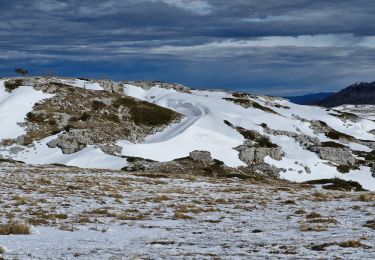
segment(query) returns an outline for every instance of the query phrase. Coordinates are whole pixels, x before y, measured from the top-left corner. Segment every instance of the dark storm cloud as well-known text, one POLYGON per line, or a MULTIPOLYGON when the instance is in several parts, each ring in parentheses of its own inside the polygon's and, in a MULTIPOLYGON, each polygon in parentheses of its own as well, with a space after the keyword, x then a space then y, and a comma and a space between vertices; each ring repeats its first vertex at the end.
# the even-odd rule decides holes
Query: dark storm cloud
POLYGON ((117 79, 156 79, 179 82, 198 87, 218 87, 276 94, 286 94, 338 89, 355 81, 373 80, 375 61, 375 1, 369 0, 328 1, 310 0, 281 1, 277 0, 134 0, 123 1, 113 0, 69 0, 65 1, 49 0, 22 0, 6 1, 0 0, 0 71, 3 76, 10 75, 16 66, 25 66, 35 74, 55 72, 63 75, 101 77, 117 79))

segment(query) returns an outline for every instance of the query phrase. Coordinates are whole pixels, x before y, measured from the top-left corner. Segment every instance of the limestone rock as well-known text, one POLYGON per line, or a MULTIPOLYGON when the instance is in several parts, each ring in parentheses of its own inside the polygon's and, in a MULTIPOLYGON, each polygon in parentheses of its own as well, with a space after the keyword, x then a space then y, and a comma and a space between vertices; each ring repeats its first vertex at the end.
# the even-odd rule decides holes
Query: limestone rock
POLYGON ((239 152, 239 159, 249 165, 256 163, 264 162, 263 161, 263 160, 266 156, 270 156, 272 158, 276 160, 281 160, 282 158, 282 151, 280 147, 273 148, 261 147, 251 147, 244 145, 237 148, 239 152))
POLYGON ((319 155, 321 159, 330 161, 336 163, 340 165, 354 165, 356 164, 356 160, 353 156, 348 148, 325 147, 315 147, 311 149, 311 150, 319 154, 319 155))
POLYGON ((102 145, 99 145, 99 148, 105 153, 111 155, 115 155, 113 156, 120 154, 121 154, 121 153, 123 149, 123 148, 117 145, 113 144, 106 144, 102 145))
POLYGON ((61 149, 64 154, 71 154, 79 151, 83 149, 88 145, 93 144, 92 140, 90 140, 89 135, 87 132, 80 130, 72 130, 68 133, 63 133, 58 136, 58 138, 51 141, 47 143, 48 147, 52 148, 56 148, 57 147, 61 149))
POLYGON ((202 151, 196 150, 191 152, 190 151, 189 157, 194 160, 197 161, 199 161, 205 163, 211 163, 213 160, 211 156, 211 153, 207 151, 202 151))

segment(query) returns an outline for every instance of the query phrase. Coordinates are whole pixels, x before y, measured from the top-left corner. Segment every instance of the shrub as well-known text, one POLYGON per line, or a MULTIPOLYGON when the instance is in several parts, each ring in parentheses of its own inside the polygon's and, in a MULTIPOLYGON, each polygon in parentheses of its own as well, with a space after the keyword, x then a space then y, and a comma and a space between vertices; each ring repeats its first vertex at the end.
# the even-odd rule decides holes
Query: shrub
POLYGON ((263 106, 256 102, 253 102, 252 105, 254 108, 262 110, 266 112, 273 113, 273 114, 277 114, 275 111, 267 107, 263 106))
POLYGON ((28 70, 20 68, 16 68, 15 71, 18 75, 19 74, 23 75, 23 76, 28 74, 30 72, 28 70))
POLYGON ((83 121, 88 121, 89 120, 91 116, 88 112, 85 112, 81 115, 80 120, 83 121))
POLYGON ((370 220, 366 222, 367 223, 362 226, 367 227, 375 230, 375 218, 374 220, 370 220))
POLYGON ((275 144, 271 142, 270 142, 269 138, 265 137, 263 137, 257 140, 258 142, 258 146, 261 147, 272 148, 276 148, 279 147, 275 144))
POLYGON ((30 112, 26 114, 27 120, 30 122, 36 123, 40 123, 44 122, 45 118, 46 120, 45 114, 41 113, 36 113, 30 112))
POLYGON ((349 170, 356 170, 360 169, 356 166, 346 165, 339 165, 338 167, 337 165, 337 170, 341 173, 347 173, 351 171, 349 170))
POLYGON ((100 101, 94 100, 92 104, 92 109, 95 111, 101 110, 105 108, 106 107, 106 103, 105 105, 104 103, 100 101))
POLYGON ((120 119, 116 114, 107 114, 103 117, 106 119, 112 122, 116 123, 120 123, 121 120, 120 119))
POLYGON ((341 148, 346 148, 346 146, 339 143, 334 142, 330 141, 326 141, 328 142, 322 142, 321 145, 323 147, 341 148))
POLYGON ((233 124, 226 120, 224 120, 224 122, 227 126, 234 127, 233 124))
POLYGON ((131 116, 134 121, 135 124, 140 125, 156 126, 159 125, 167 124, 173 120, 175 116, 175 113, 171 110, 165 108, 161 108, 155 105, 151 104, 147 105, 149 106, 132 107, 130 113, 131 111, 131 116))
POLYGON ((305 182, 305 183, 310 184, 323 184, 322 188, 325 189, 330 190, 353 191, 351 190, 357 191, 365 191, 361 185, 357 182, 353 181, 348 181, 337 178, 332 178, 334 179, 323 179, 313 180, 305 182))
POLYGON ((16 79, 14 80, 10 80, 5 82, 4 85, 6 90, 10 92, 11 92, 16 89, 23 84, 23 80, 21 79, 16 79))
POLYGON ((113 101, 112 105, 116 108, 118 108, 122 106, 125 107, 131 107, 136 106, 138 102, 136 100, 129 98, 120 97, 118 98, 114 101, 113 101))
POLYGON ((31 233, 31 229, 30 226, 27 225, 22 223, 14 222, 10 222, 6 224, 0 224, 0 235, 14 235, 29 234, 31 233))
POLYGON ((331 138, 329 139, 334 139, 338 140, 339 139, 351 140, 355 139, 351 136, 337 131, 332 129, 332 130, 328 131, 330 132, 325 133, 326 137, 331 138))
POLYGON ((236 128, 239 133, 247 140, 255 140, 257 139, 257 135, 255 131, 253 131, 240 127, 238 127, 236 128))

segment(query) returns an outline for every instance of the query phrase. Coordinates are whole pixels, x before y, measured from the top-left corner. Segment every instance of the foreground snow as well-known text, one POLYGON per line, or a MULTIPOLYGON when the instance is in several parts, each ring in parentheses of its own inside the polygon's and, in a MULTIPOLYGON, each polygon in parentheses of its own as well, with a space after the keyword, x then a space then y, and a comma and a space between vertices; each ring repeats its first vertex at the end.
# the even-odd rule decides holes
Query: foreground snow
POLYGON ((5 222, 9 221, 7 213, 13 212, 13 220, 35 223, 31 235, 20 235, 0 236, 0 246, 5 248, 5 259, 127 259, 131 258, 152 259, 185 259, 220 258, 230 259, 299 258, 327 258, 370 259, 374 257, 375 234, 372 229, 363 225, 375 218, 372 214, 375 193, 338 192, 283 182, 254 183, 235 179, 217 179, 194 176, 175 175, 170 178, 146 178, 119 172, 55 167, 32 167, 25 165, 2 164, 0 168, 2 207, 5 222), (359 247, 342 247, 339 243, 357 239, 363 245, 359 247), (322 251, 317 251, 313 247, 325 243, 333 243, 322 251), (308 217, 313 212, 319 214, 316 218, 308 217))

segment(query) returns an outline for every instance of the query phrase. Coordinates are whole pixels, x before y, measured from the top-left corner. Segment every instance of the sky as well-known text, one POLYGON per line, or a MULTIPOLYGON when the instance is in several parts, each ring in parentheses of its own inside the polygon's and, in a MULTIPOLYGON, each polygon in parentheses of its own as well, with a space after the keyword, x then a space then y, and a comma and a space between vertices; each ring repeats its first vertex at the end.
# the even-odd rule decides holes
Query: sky
POLYGON ((20 67, 30 70, 30 75, 54 75, 78 77, 106 78, 116 80, 157 80, 180 83, 195 88, 219 88, 254 93, 261 93, 281 96, 338 90, 358 81, 375 81, 375 0, 287 0, 141 0, 0 0, 0 77, 15 76, 14 69, 20 67))

